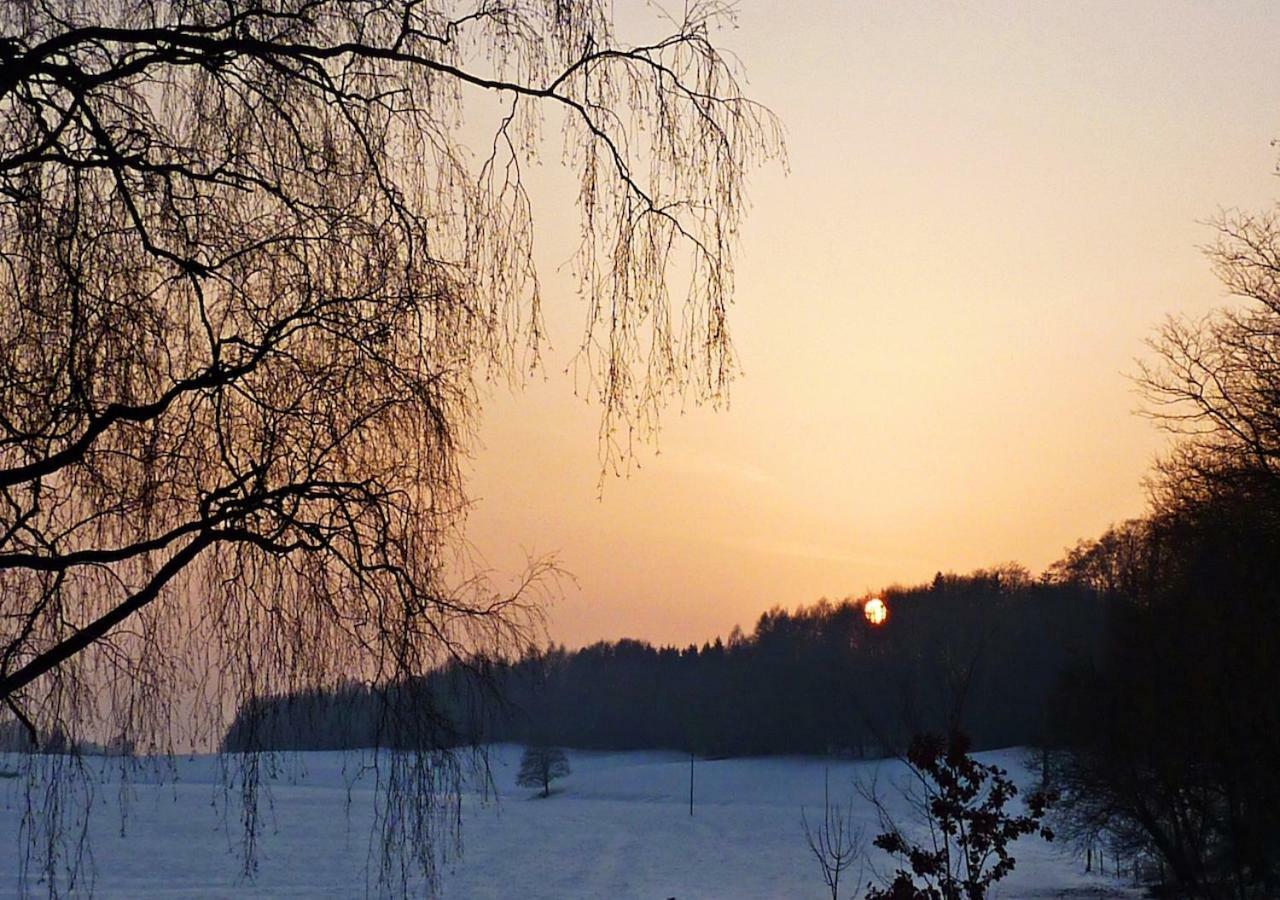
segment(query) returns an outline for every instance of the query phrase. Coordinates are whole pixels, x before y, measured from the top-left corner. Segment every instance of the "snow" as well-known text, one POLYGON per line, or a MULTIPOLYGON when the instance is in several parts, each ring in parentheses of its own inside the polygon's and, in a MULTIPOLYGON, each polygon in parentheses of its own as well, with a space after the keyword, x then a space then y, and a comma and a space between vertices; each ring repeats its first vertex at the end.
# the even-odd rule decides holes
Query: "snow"
MULTIPOLYGON (((855 781, 878 780, 882 790, 904 775, 900 763, 769 757, 695 762, 693 817, 688 812, 689 757, 666 753, 568 753, 573 774, 555 784, 551 798, 515 786, 521 747, 497 746, 490 754, 498 798, 469 793, 463 807, 463 856, 449 861, 441 884, 444 898, 716 898, 829 898, 801 829, 801 809, 821 820, 824 773, 828 771, 833 799, 854 799, 854 811, 870 837, 876 824, 873 811, 853 791, 855 781)), ((274 778, 258 870, 249 880, 240 875, 238 809, 225 790, 217 761, 209 756, 175 760, 166 777, 136 775, 122 786, 117 765, 100 762, 90 823, 95 896, 113 898, 359 897, 365 895, 370 852, 371 782, 356 777, 357 759, 340 753, 305 753, 274 778)), ((1125 882, 1084 873, 1082 864, 1061 847, 1027 837, 1014 846, 1017 868, 992 896, 1002 898, 1088 898, 1141 896, 1125 882)), ((0 897, 18 896, 19 825, 25 804, 23 778, 0 779, 0 897)), ((1031 784, 1021 750, 1005 750, 978 755, 1007 768, 1019 784, 1031 784)), ((12 757, 0 757, 0 771, 17 768, 12 757)), ((888 857, 869 847, 870 856, 884 868, 888 857)), ((900 802, 894 809, 904 823, 910 814, 900 802)), ((841 896, 862 896, 851 881, 841 896)))

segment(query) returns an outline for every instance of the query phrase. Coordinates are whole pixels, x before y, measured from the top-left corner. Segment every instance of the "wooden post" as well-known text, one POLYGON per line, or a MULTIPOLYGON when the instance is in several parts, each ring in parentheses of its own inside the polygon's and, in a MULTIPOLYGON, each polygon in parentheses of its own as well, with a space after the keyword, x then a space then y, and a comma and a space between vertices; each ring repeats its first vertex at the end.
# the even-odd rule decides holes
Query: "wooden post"
POLYGON ((689 792, 689 813, 692 818, 694 812, 694 755, 691 750, 690 757, 690 769, 689 792))

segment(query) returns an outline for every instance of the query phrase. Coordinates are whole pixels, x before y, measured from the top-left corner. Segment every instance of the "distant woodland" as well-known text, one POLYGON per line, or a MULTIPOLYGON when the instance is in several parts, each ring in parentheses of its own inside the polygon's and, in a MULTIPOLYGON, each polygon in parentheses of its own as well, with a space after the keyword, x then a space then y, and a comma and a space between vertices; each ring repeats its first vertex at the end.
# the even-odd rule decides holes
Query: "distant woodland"
POLYGON ((424 679, 380 690, 353 685, 335 693, 303 693, 275 698, 242 710, 224 739, 228 750, 345 748, 426 741, 436 743, 512 741, 609 750, 664 748, 710 755, 817 753, 881 755, 903 745, 912 734, 959 724, 980 748, 1044 742, 1052 693, 1065 672, 1089 665, 1102 648, 1107 614, 1105 595, 1087 586, 1053 577, 1033 579, 1023 568, 1008 566, 964 575, 938 574, 931 583, 882 591, 890 615, 882 625, 872 625, 863 612, 863 600, 824 601, 792 611, 775 608, 761 615, 750 634, 738 630, 700 646, 660 647, 633 640, 598 643, 575 651, 553 646, 512 661, 482 661, 448 667, 424 679))

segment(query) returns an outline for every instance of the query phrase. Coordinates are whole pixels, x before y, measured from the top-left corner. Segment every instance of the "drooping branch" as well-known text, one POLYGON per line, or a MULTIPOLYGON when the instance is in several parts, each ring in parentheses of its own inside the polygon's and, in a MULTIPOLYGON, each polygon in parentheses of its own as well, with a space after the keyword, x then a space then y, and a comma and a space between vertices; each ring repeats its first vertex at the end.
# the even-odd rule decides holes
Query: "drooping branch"
MULTIPOLYGON (((20 0, 0 7, 0 599, 0 686, 33 725, 139 733, 167 728, 166 695, 202 697, 207 725, 261 695, 356 679, 387 690, 445 660, 519 652, 539 620, 530 598, 553 569, 533 560, 534 579, 509 592, 493 589, 466 551, 461 458, 473 436, 483 377, 523 379, 544 342, 532 198, 523 179, 543 149, 542 118, 549 113, 564 130, 565 162, 577 173, 581 237, 575 266, 586 319, 579 358, 602 405, 602 449, 608 465, 618 422, 648 427, 672 394, 717 399, 733 369, 726 315, 747 169, 781 151, 776 121, 741 95, 734 70, 709 39, 723 4, 695 1, 666 37, 623 44, 600 0, 501 0, 468 7, 440 0, 282 0, 273 4, 20 0), (483 112, 495 98, 502 113, 488 125, 483 112)), ((433 788, 408 812, 416 861, 430 880, 433 850, 423 836, 445 802, 433 788)))
POLYGON ((201 552, 217 541, 240 537, 235 532, 212 530, 198 536, 176 553, 160 568, 146 585, 105 614, 80 628, 51 648, 44 651, 12 673, 0 674, 0 698, 6 701, 33 681, 103 638, 117 625, 156 599, 167 584, 197 558, 201 552))

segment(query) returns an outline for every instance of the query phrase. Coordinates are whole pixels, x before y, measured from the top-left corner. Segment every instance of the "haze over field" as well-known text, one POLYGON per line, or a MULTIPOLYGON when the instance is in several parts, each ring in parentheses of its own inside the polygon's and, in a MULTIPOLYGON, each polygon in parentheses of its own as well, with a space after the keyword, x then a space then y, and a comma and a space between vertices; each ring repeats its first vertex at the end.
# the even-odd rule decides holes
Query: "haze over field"
MULTIPOLYGON (((739 4, 739 28, 720 37, 741 58, 752 95, 780 113, 787 128, 790 174, 766 167, 753 178, 731 321, 743 372, 726 413, 671 407, 656 451, 641 446, 629 479, 607 478, 598 501, 597 408, 573 399, 564 369, 580 335, 579 306, 553 304, 545 378, 513 396, 499 388, 488 405, 474 468, 471 537, 496 570, 518 570, 525 550, 556 553, 577 579, 551 613, 551 634, 572 645, 623 635, 682 644, 724 633, 777 603, 787 607, 1015 559, 1038 572, 1073 542, 1143 510, 1142 479, 1165 438, 1133 413, 1140 403, 1128 379, 1151 331, 1167 313, 1203 314, 1225 298, 1199 248, 1215 238, 1206 223, 1220 208, 1263 209, 1274 199, 1280 81, 1272 77, 1280 20, 1270 3, 862 3, 739 4)), ((544 208, 537 245, 552 267, 568 257, 570 217, 544 208)))

